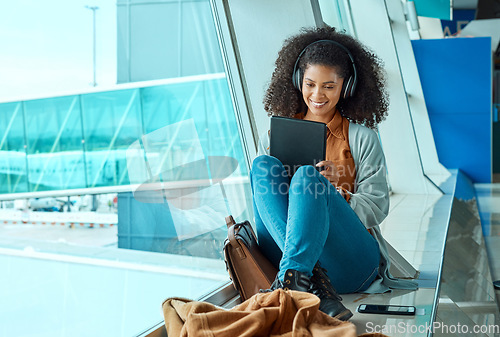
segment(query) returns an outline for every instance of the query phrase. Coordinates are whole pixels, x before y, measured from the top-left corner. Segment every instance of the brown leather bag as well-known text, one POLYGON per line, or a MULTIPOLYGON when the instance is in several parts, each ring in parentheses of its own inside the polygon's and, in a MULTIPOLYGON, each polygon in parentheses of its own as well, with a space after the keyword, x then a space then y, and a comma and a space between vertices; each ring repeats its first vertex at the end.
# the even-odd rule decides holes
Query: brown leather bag
POLYGON ((227 216, 226 221, 228 229, 228 236, 225 241, 223 251, 227 269, 234 286, 239 293, 243 301, 258 293, 260 289, 269 289, 276 276, 277 270, 266 257, 262 254, 257 243, 256 237, 251 225, 248 221, 242 223, 236 224, 232 216, 227 216))

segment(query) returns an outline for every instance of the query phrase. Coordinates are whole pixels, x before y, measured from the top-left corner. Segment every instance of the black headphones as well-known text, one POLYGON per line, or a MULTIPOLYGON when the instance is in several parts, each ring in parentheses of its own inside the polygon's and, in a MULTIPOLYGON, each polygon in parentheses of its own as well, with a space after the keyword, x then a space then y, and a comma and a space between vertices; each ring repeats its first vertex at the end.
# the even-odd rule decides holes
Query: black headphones
POLYGON ((347 54, 352 64, 352 68, 353 70, 352 75, 345 79, 344 80, 341 93, 341 98, 345 99, 354 95, 355 90, 357 83, 357 71, 355 66, 354 59, 352 55, 346 47, 339 43, 335 41, 331 40, 319 40, 310 44, 304 48, 298 56, 296 61, 294 67, 292 75, 292 82, 294 86, 297 90, 302 91, 302 83, 303 75, 300 68, 298 67, 299 63, 301 57, 309 47, 315 44, 324 42, 332 44, 337 46, 344 50, 347 54))

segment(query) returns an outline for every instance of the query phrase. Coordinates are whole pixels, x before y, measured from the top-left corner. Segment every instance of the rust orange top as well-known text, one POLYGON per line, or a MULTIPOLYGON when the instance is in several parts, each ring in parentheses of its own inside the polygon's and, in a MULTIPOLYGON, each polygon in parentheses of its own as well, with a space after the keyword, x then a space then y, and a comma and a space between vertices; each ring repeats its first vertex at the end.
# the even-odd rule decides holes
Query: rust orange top
MULTIPOLYGON (((354 185, 356 174, 355 164, 350 150, 348 133, 349 131, 349 121, 337 111, 336 111, 331 121, 327 125, 326 156, 325 160, 331 161, 336 165, 339 175, 339 181, 337 187, 342 188, 346 192, 354 193, 354 185)), ((303 119, 305 114, 300 112, 293 117, 303 119)), ((350 196, 348 193, 344 193, 347 201, 349 201, 350 196)))

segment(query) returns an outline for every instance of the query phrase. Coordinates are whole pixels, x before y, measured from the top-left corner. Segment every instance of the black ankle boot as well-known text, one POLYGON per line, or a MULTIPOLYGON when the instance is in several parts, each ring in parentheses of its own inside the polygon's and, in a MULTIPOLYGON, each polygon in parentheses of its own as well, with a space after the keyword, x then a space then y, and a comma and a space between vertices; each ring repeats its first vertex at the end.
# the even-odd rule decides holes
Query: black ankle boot
POLYGON ((290 269, 286 271, 283 282, 284 290, 293 290, 306 292, 310 292, 312 284, 310 278, 305 274, 296 270, 290 269))
POLYGON ((266 293, 271 292, 277 289, 283 289, 284 287, 282 282, 278 279, 278 275, 276 275, 275 279, 271 285, 269 289, 260 289, 259 292, 262 293, 266 293))
POLYGON ((277 289, 292 290, 307 292, 311 293, 319 297, 320 301, 320 305, 319 309, 330 316, 342 320, 347 321, 352 315, 351 311, 344 307, 341 302, 341 299, 331 285, 329 280, 323 269, 317 264, 319 269, 315 268, 313 271, 313 278, 309 278, 305 273, 290 269, 286 271, 283 281, 279 280, 277 275, 270 289, 260 290, 260 292, 271 292, 277 289))
POLYGON ((333 287, 326 273, 326 270, 320 266, 318 261, 313 270, 313 276, 310 278, 313 285, 311 292, 320 298, 320 310, 325 313, 331 316, 339 319, 345 321, 349 320, 353 316, 352 312, 341 303, 342 299, 333 287))
POLYGON ((260 292, 262 293, 271 292, 277 289, 289 290, 293 290, 306 292, 310 292, 312 284, 309 277, 305 274, 295 270, 290 269, 286 271, 283 281, 279 280, 277 275, 270 288, 268 289, 261 289, 260 292))

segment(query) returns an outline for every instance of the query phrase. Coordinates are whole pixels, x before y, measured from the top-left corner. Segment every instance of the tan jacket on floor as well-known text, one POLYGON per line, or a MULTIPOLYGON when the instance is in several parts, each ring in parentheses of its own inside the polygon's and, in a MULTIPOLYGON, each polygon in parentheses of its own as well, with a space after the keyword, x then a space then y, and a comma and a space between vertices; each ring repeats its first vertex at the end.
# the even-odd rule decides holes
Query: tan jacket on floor
POLYGON ((163 304, 163 309, 168 337, 192 337, 196 336, 205 337, 268 336, 304 337, 343 336, 356 337, 355 326, 349 322, 343 322, 319 311, 319 298, 309 293, 278 289, 271 293, 258 293, 246 301, 230 310, 226 310, 205 302, 199 302, 178 298, 169 298, 163 304))

